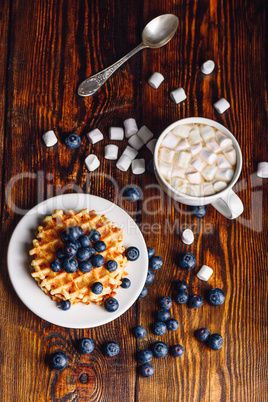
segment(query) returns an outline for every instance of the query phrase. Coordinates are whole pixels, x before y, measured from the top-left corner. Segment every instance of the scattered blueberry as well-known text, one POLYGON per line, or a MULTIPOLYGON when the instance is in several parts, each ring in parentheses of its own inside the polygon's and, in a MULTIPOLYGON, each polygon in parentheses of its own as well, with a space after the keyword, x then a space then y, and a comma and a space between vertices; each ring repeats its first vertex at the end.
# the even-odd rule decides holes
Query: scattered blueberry
POLYGON ((104 265, 105 261, 103 256, 99 254, 93 256, 91 262, 94 268, 95 267, 100 267, 104 265))
POLYGON ((155 276, 152 270, 150 269, 148 269, 147 276, 146 280, 145 285, 148 285, 152 283, 155 277, 155 276))
POLYGON ((152 325, 152 329, 153 333, 159 336, 161 336, 165 334, 167 329, 167 327, 165 323, 160 321, 158 321, 152 325))
POLYGON ((128 260, 130 261, 134 261, 138 259, 140 254, 139 250, 135 247, 128 247, 130 248, 126 249, 125 254, 128 260))
POLYGON ((69 273, 73 273, 77 271, 78 267, 78 261, 74 258, 64 258, 62 262, 62 268, 65 272, 69 273))
POLYGON ((184 353, 184 348, 180 345, 173 345, 170 350, 171 354, 175 357, 179 357, 183 355, 184 353))
POLYGON ((155 254, 155 250, 153 248, 149 247, 147 247, 148 255, 149 258, 153 257, 155 254))
POLYGON ((111 341, 104 344, 102 350, 103 348, 103 352, 106 356, 111 357, 119 354, 120 350, 119 344, 111 341))
POLYGON ((190 297, 189 295, 188 305, 193 308, 198 308, 202 306, 203 304, 203 298, 201 296, 197 295, 191 295, 190 297))
POLYGON ((64 255, 63 250, 64 249, 60 248, 56 251, 56 255, 58 259, 61 259, 65 257, 65 253, 64 255))
POLYGON ((147 295, 148 291, 146 287, 144 286, 139 296, 141 298, 143 298, 147 295))
POLYGON ((211 289, 208 293, 208 300, 210 303, 211 304, 215 306, 218 306, 224 303, 225 299, 225 295, 223 291, 221 289, 215 288, 216 289, 211 289))
POLYGON ((151 361, 153 357, 153 354, 151 350, 142 350, 137 353, 137 360, 142 363, 147 363, 151 361))
POLYGON ((146 333, 146 331, 144 327, 140 326, 137 326, 133 328, 133 333, 136 338, 141 338, 145 337, 146 333))
POLYGON ((188 293, 183 291, 179 291, 175 296, 175 300, 178 304, 182 305, 187 303, 189 299, 189 295, 188 293))
POLYGON ((65 256, 66 257, 71 258, 69 257, 74 257, 77 253, 78 248, 77 247, 73 242, 69 242, 65 243, 65 244, 63 248, 63 252, 65 256))
POLYGON ((151 269, 158 270, 162 267, 163 263, 163 261, 161 257, 157 256, 154 256, 149 259, 149 266, 151 269))
POLYGON ((140 193, 136 187, 128 186, 123 192, 123 198, 132 202, 137 202, 141 197, 140 198, 140 193))
POLYGON ((101 294, 103 290, 103 284, 100 282, 96 282, 92 284, 91 289, 94 294, 101 294))
POLYGON ((147 363, 140 365, 138 368, 139 373, 144 377, 149 377, 153 375, 154 371, 153 367, 150 363, 147 363))
POLYGON ((110 272, 114 272, 118 267, 118 263, 114 260, 109 260, 106 264, 106 269, 110 272))
POLYGON ((223 339, 221 335, 216 333, 211 335, 210 335, 208 339, 208 345, 211 349, 215 350, 219 350, 222 347, 223 343, 223 339))
POLYGON ((66 367, 68 363, 68 359, 65 353, 61 352, 54 352, 50 357, 50 365, 52 369, 60 370, 66 368, 66 367))
POLYGON ((154 166, 153 159, 152 159, 147 163, 147 167, 146 165, 148 171, 150 174, 154 174, 154 166))
POLYGON ((167 329, 173 331, 177 330, 179 326, 179 324, 177 320, 173 318, 169 320, 166 323, 167 329))
POLYGON ((117 310, 119 306, 119 304, 117 300, 115 298, 111 297, 105 300, 104 305, 105 310, 109 312, 113 312, 117 310))
POLYGON ((193 209, 194 215, 196 215, 198 217, 203 217, 207 212, 207 206, 205 205, 201 206, 194 206, 193 209))
POLYGON ((162 358, 166 356, 168 352, 168 346, 163 342, 155 342, 157 343, 153 344, 152 349, 153 355, 158 358, 162 358))
POLYGON ((169 310, 165 308, 161 308, 161 309, 157 311, 156 316, 156 317, 158 321, 162 321, 165 322, 171 318, 171 314, 169 310))
POLYGON ((59 260, 55 260, 51 262, 50 265, 50 269, 54 272, 59 272, 61 269, 61 264, 59 260))
POLYGON ((159 304, 160 308, 163 308, 170 309, 172 305, 172 301, 170 297, 166 296, 164 296, 159 299, 159 304))
POLYGON ((78 239, 78 240, 82 247, 89 247, 91 244, 91 242, 88 236, 84 235, 81 235, 78 239))
POLYGON ((61 231, 60 238, 63 242, 65 242, 69 241, 69 237, 66 230, 62 232, 61 231))
POLYGON ((86 273, 91 271, 92 270, 92 266, 91 262, 87 261, 81 261, 78 266, 80 271, 83 273, 86 273))
POLYGON ((91 353, 94 349, 94 343, 92 339, 88 338, 83 338, 78 341, 78 350, 83 354, 87 354, 91 353))
POLYGON ((186 291, 188 287, 187 283, 185 281, 181 280, 179 280, 178 282, 177 280, 176 286, 176 290, 179 291, 186 291))
POLYGON ((131 286, 131 282, 130 279, 129 279, 125 277, 126 278, 122 278, 121 283, 120 287, 121 285, 121 287, 126 289, 130 287, 131 286))
POLYGON ((73 149, 78 148, 81 144, 81 139, 78 135, 74 134, 70 134, 65 140, 65 144, 70 148, 73 149))
POLYGON ((101 236, 99 231, 98 231, 95 229, 91 229, 89 234, 88 236, 90 240, 90 241, 95 242, 99 240, 101 236))
POLYGON ((188 252, 189 253, 184 253, 179 255, 178 261, 178 265, 182 268, 186 270, 190 270, 194 268, 195 268, 196 264, 196 259, 194 255, 188 252))
POLYGON ((61 300, 59 303, 58 307, 62 310, 65 311, 69 310, 71 308, 71 304, 69 300, 61 300))
POLYGON ((206 342, 208 340, 210 333, 210 331, 209 330, 205 328, 200 328, 202 329, 199 329, 195 331, 195 335, 196 339, 202 342, 206 342))
POLYGON ((95 250, 99 253, 103 252, 103 250, 104 252, 106 248, 106 244, 102 241, 97 241, 94 245, 95 250))
POLYGON ((78 239, 83 233, 83 229, 81 227, 77 226, 71 226, 66 230, 67 234, 70 241, 74 241, 78 240, 78 239))

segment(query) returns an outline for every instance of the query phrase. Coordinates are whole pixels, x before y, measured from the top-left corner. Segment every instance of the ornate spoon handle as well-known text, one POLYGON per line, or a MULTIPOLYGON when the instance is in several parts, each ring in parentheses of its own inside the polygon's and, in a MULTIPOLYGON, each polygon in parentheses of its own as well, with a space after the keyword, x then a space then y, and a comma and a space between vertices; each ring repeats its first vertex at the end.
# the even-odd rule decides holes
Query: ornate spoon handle
POLYGON ((140 45, 135 48, 117 62, 98 73, 88 78, 81 83, 78 88, 78 95, 83 96, 90 96, 94 94, 108 79, 119 67, 135 54, 141 50, 147 47, 149 47, 141 43, 140 45))

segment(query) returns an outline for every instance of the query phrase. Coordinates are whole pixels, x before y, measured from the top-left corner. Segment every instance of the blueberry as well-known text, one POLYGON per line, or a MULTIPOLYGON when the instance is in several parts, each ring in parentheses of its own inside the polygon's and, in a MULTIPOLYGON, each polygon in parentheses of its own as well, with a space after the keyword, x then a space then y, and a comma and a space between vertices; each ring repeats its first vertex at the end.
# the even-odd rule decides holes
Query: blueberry
POLYGON ((109 357, 115 356, 119 354, 120 350, 119 344, 111 341, 104 344, 102 349, 104 354, 109 357))
POLYGON ((69 242, 65 243, 65 244, 63 248, 63 252, 65 256, 66 257, 71 258, 69 257, 74 257, 77 253, 78 248, 77 247, 74 243, 75 242, 69 242))
POLYGON ((188 293, 183 291, 179 291, 175 296, 175 300, 177 303, 178 304, 182 305, 187 303, 189 299, 189 295, 188 293))
POLYGON ((61 269, 61 264, 59 260, 55 260, 51 262, 50 265, 50 269, 54 272, 59 272, 61 269))
POLYGON ((153 333, 159 336, 161 336, 165 334, 167 329, 167 327, 165 323, 160 321, 158 321, 152 325, 152 329, 153 333))
POLYGON ((123 192, 123 198, 132 202, 137 202, 141 197, 140 198, 140 193, 136 187, 128 186, 123 192))
POLYGON ((95 267, 100 267, 104 265, 105 261, 103 256, 99 254, 93 256, 91 262, 94 268, 95 267))
POLYGON ((224 303, 225 299, 225 295, 223 291, 221 289, 215 288, 216 289, 211 289, 208 293, 208 300, 210 303, 211 304, 215 306, 218 306, 224 303))
POLYGON ((99 253, 103 252, 103 250, 104 252, 106 248, 106 244, 102 241, 97 241, 94 245, 95 250, 99 253))
POLYGON ((143 351, 139 351, 136 356, 138 361, 142 363, 147 363, 151 361, 153 357, 153 354, 151 350, 141 350, 143 351))
POLYGON ((187 283, 185 281, 181 280, 179 280, 178 282, 177 280, 176 286, 176 290, 179 291, 186 291, 188 287, 187 283))
POLYGON ((78 241, 80 240, 75 240, 73 243, 76 245, 77 249, 81 248, 82 247, 80 242, 78 241))
POLYGON ((62 310, 65 311, 69 310, 71 308, 71 304, 69 300, 61 300, 59 303, 58 307, 62 310))
POLYGON ((78 341, 78 350, 83 354, 87 354, 91 353, 94 349, 94 343, 92 339, 88 338, 83 338, 78 341))
POLYGON ((151 269, 158 270, 162 267, 163 263, 163 261, 161 257, 157 256, 154 256, 149 259, 149 266, 151 269))
POLYGON ((144 286, 139 296, 141 298, 143 298, 147 295, 148 291, 146 287, 144 286))
POLYGON ((118 263, 114 260, 109 260, 106 264, 106 269, 110 272, 114 272, 118 267, 118 263))
POLYGON ((138 370, 141 376, 145 377, 149 377, 153 375, 154 371, 153 367, 150 363, 146 363, 141 365, 138 367, 138 370))
POLYGON ((139 250, 135 247, 129 247, 125 252, 126 258, 130 261, 134 261, 138 259, 140 254, 139 250))
POLYGON ((54 352, 50 357, 50 365, 52 369, 60 370, 66 368, 66 367, 68 363, 68 359, 65 353, 61 352, 54 352))
POLYGON ((91 289, 94 294, 101 294, 103 290, 103 284, 100 282, 96 282, 92 284, 91 289))
POLYGON ((170 353, 175 357, 179 357, 183 355, 184 353, 184 348, 180 345, 173 345, 170 350, 170 353))
POLYGON ((141 338, 145 337, 146 333, 146 331, 144 327, 140 326, 137 326, 133 328, 133 333, 136 338, 141 338))
POLYGON ((126 289, 130 287, 131 285, 131 281, 127 278, 122 278, 121 281, 121 285, 120 285, 121 287, 126 289))
POLYGON ((145 285, 148 285, 152 283, 155 277, 155 276, 152 270, 150 269, 148 269, 147 276, 146 280, 145 285))
POLYGON ((169 320, 166 323, 167 329, 173 331, 177 330, 179 326, 179 324, 177 320, 173 318, 169 320))
POLYGON ((60 248, 56 251, 56 255, 58 259, 61 259, 65 257, 65 255, 62 248, 60 248))
POLYGON ((73 273, 77 271, 78 267, 78 261, 74 258, 64 258, 62 262, 62 268, 65 272, 69 273, 73 273))
POLYGON ((150 174, 154 174, 154 163, 152 158, 147 164, 147 166, 146 166, 148 171, 150 174))
POLYGON ((81 261, 78 266, 80 271, 83 273, 86 273, 91 271, 92 270, 92 266, 91 262, 87 261, 81 261))
POLYGON ((196 259, 194 255, 188 252, 189 253, 184 253, 179 255, 178 261, 178 265, 182 268, 186 270, 190 270, 194 268, 195 268, 196 264, 196 259))
POLYGON ((197 295, 191 295, 190 297, 189 295, 188 305, 193 308, 198 308, 202 306, 203 304, 203 298, 201 296, 197 295))
POLYGON ((61 231, 60 238, 63 242, 65 242, 69 241, 69 237, 66 230, 62 232, 61 231))
POLYGON ((88 236, 84 235, 81 235, 78 239, 78 240, 82 247, 89 247, 91 244, 91 242, 88 236))
POLYGON ((159 299, 159 307, 161 308, 170 309, 172 305, 172 301, 170 297, 166 296, 164 296, 159 299))
POLYGON ((77 257, 78 261, 84 261, 88 260, 91 256, 95 254, 95 250, 91 247, 83 248, 82 247, 77 250, 76 259, 77 257), (94 251, 94 252, 92 251, 93 249, 94 251))
POLYGON ((105 300, 104 305, 105 310, 109 312, 113 312, 117 310, 119 306, 119 304, 117 300, 115 298, 111 297, 105 300))
POLYGON ((200 328, 202 329, 199 329, 195 331, 195 335, 196 339, 202 342, 206 342, 208 340, 210 333, 210 331, 209 330, 205 328, 200 328))
POLYGON ((195 206, 193 207, 193 211, 194 215, 196 215, 198 217, 203 217, 207 212, 207 206, 205 205, 201 206, 195 206))
POLYGON ((65 144, 70 148, 73 149, 78 148, 81 144, 81 139, 78 135, 74 134, 70 134, 65 140, 65 144))
POLYGON ((82 235, 83 231, 81 227, 77 226, 70 226, 67 230, 67 234, 68 236, 70 241, 74 241, 78 240, 78 238, 82 235))
POLYGON ((163 342, 155 342, 157 343, 153 344, 152 349, 153 355, 158 358, 162 358, 166 356, 168 352, 168 346, 163 342))
POLYGON ((162 321, 165 322, 171 318, 171 314, 169 310, 165 308, 161 308, 158 312, 157 310, 156 317, 158 321, 162 321))
POLYGON ((215 350, 219 350, 222 347, 223 343, 223 339, 221 335, 216 333, 211 335, 210 335, 208 339, 208 345, 211 349, 215 350))
POLYGON ((88 236, 90 240, 90 241, 95 242, 99 240, 101 236, 100 232, 95 229, 91 229, 88 236))

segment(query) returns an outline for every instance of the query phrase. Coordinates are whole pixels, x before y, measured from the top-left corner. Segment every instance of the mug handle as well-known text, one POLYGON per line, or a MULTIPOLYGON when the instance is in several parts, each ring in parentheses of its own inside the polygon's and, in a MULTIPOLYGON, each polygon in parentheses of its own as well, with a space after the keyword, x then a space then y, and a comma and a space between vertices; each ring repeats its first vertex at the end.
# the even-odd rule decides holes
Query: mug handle
POLYGON ((234 219, 236 218, 243 213, 244 209, 243 204, 239 197, 237 196, 233 190, 229 190, 226 194, 224 194, 217 200, 211 203, 212 206, 219 212, 224 216, 229 219, 234 219))

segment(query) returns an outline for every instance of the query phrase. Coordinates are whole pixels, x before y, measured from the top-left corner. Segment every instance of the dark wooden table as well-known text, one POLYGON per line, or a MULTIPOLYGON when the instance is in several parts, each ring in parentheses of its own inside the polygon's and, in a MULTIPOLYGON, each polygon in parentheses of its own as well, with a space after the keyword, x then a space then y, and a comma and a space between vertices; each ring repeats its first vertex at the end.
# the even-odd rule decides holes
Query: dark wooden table
MULTIPOLYGON (((267 72, 265 62, 265 31, 267 20, 264 0, 246 1, 187 0, 140 1, 2 0, 1 4, 0 45, 1 176, 2 180, 1 215, 2 246, 0 292, 1 314, 1 344, 0 355, 1 401, 110 401, 168 402, 189 401, 267 401, 267 180, 256 177, 257 162, 267 160, 267 72), (120 203, 110 182, 99 175, 100 171, 113 176, 120 188, 129 183, 138 184, 144 191, 144 201, 135 204, 123 203, 124 207, 140 226, 146 241, 164 259, 164 265, 148 289, 148 297, 138 300, 127 312, 113 322, 94 329, 81 330, 67 329, 52 325, 36 316, 22 304, 13 289, 8 276, 6 254, 10 236, 25 212, 43 200, 63 192, 82 191, 120 203), (114 162, 103 160, 104 145, 109 144, 108 131, 109 126, 121 126, 124 119, 134 117, 140 126, 146 124, 157 137, 166 126, 179 119, 191 116, 201 116, 213 119, 223 124, 234 134, 241 146, 244 162, 240 179, 235 188, 245 206, 244 214, 234 221, 226 220, 209 205, 207 215, 202 219, 193 216, 187 207, 159 197, 155 177, 149 173, 139 176, 117 170, 114 162), (218 287, 226 291, 226 302, 216 309, 206 303, 198 310, 176 305, 172 306, 172 315, 178 319, 180 326, 176 332, 164 335, 161 339, 169 345, 180 343, 186 349, 182 358, 153 359, 154 375, 148 379, 138 376, 135 353, 158 339, 150 330, 159 295, 174 295, 174 281, 184 278, 190 285, 190 291, 203 295, 210 287, 218 287), (77 87, 82 80, 113 63, 140 42, 142 29, 149 20, 162 13, 175 13, 180 21, 178 32, 168 45, 158 50, 144 50, 119 69, 94 97, 82 98, 77 95, 77 87), (193 272, 184 272, 177 265, 177 254, 186 250, 195 253, 199 267, 205 263, 215 270, 210 282, 200 282, 193 272), (217 353, 197 342, 193 336, 194 330, 204 326, 223 335, 225 345, 217 353), (67 350, 70 360, 68 367, 62 373, 51 370, 46 363, 46 355, 58 349, 67 350), (94 338, 97 349, 89 356, 79 355, 74 346, 76 340, 85 336, 94 338), (103 342, 117 339, 122 351, 116 358, 104 358, 99 347, 103 342), (100 157, 101 167, 91 175, 88 183, 84 159, 92 150, 100 157), (64 144, 64 137, 72 131, 82 136, 82 146, 76 150, 67 149, 64 144), (40 138, 47 129, 54 129, 59 140, 58 145, 48 150, 40 138), (187 101, 177 105, 170 100, 169 91, 181 86, 187 91, 187 101), (182 244, 179 234, 184 226, 193 227, 195 242, 190 247, 182 244), (153 71, 160 71, 166 79, 158 90, 152 89, 146 82, 153 71), (104 141, 92 146, 84 135, 97 126, 105 135, 104 141), (225 97, 232 104, 229 110, 220 116, 211 105, 221 97, 225 97), (215 60, 216 69, 210 76, 200 74, 200 65, 207 59, 215 60), (131 328, 140 323, 148 330, 145 338, 137 341, 131 334, 131 328), (29 175, 17 180, 21 173, 39 174, 43 181, 29 175)), ((148 161, 151 154, 145 147, 140 154, 148 161)), ((120 146, 120 153, 125 146, 124 141, 120 146)))

